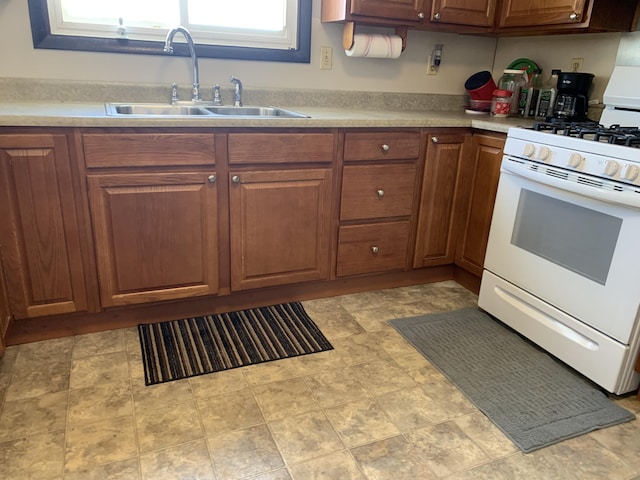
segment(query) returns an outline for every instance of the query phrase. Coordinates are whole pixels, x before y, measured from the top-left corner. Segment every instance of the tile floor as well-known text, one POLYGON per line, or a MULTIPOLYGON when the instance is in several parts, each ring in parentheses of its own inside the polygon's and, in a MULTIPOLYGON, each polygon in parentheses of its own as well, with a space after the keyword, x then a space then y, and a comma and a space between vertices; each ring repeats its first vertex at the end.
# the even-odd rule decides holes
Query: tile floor
MULTIPOLYGON (((386 323, 387 319, 476 305, 476 297, 452 281, 303 302, 307 310, 336 348, 332 351, 213 374, 145 388, 136 329, 125 329, 10 347, 0 363, 0 479, 92 480, 237 479, 271 480, 354 479, 451 479, 640 479, 640 420, 584 435, 524 456, 442 376, 386 323)), ((614 401, 640 415, 640 401, 631 395, 614 401)))

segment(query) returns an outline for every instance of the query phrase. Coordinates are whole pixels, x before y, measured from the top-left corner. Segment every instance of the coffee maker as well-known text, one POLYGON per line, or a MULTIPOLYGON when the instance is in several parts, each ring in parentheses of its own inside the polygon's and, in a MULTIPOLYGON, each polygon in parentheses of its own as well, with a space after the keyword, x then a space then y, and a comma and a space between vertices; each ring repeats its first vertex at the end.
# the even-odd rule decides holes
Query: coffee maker
POLYGON ((588 107, 588 95, 594 75, 590 73, 566 72, 561 72, 558 76, 557 94, 555 106, 553 110, 553 117, 565 121, 584 121, 587 119, 588 107))

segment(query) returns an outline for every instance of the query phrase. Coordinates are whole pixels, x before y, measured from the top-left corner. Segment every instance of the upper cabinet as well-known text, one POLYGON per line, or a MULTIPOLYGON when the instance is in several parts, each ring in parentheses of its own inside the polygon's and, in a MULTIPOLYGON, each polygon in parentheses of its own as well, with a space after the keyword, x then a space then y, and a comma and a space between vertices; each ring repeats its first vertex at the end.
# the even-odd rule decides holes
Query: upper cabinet
POLYGON ((455 33, 471 33, 507 36, 551 34, 562 33, 630 31, 634 29, 637 18, 638 3, 625 0, 322 0, 322 22, 351 21, 374 25, 407 26, 418 29, 445 31, 455 33))
POLYGON ((322 0, 322 22, 349 21, 361 21, 365 23, 376 24, 403 25, 420 26, 426 15, 424 6, 429 0, 322 0))

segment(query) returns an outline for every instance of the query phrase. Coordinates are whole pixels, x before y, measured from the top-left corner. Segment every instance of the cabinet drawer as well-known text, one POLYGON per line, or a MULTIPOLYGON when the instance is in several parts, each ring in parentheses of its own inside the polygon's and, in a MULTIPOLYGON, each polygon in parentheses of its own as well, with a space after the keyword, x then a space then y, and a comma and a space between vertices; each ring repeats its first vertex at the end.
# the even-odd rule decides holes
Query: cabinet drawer
POLYGON ((401 269, 406 268, 408 242, 410 227, 408 221, 375 224, 344 226, 339 228, 339 240, 337 262, 337 276, 344 276, 401 269))
POLYGON ((379 132, 348 133, 345 135, 344 156, 345 161, 387 160, 402 159, 413 159, 418 157, 420 148, 420 142, 421 136, 419 132, 409 131, 399 132, 381 131, 379 132))
POLYGON ((340 220, 352 220, 411 215, 414 196, 414 187, 416 179, 416 166, 412 164, 406 165, 364 165, 345 166, 343 171, 342 199, 340 220))
POLYGON ((125 134, 107 133, 86 133, 82 135, 85 160, 87 168, 98 167, 157 166, 214 165, 214 155, 214 135, 203 133, 130 133, 125 134))
POLYGON ((229 153, 229 163, 237 165, 243 164, 276 163, 301 163, 332 162, 334 157, 334 135, 330 133, 230 133, 228 137, 229 153))

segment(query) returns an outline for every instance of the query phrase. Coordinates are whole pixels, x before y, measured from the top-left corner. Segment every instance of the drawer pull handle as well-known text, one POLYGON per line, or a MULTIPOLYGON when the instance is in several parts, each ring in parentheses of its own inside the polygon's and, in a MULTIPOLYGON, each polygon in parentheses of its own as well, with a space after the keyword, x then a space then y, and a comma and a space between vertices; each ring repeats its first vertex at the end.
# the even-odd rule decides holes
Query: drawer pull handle
POLYGON ((438 137, 437 136, 433 136, 432 138, 432 142, 434 143, 438 143, 439 141, 438 137))
POLYGON ((569 19, 572 21, 576 21, 578 18, 578 14, 574 12, 569 15, 569 19))
POLYGON ((209 175, 208 178, 208 182, 211 183, 215 183, 216 181, 216 175, 209 175))
POLYGON ((441 14, 438 12, 436 12, 433 16, 434 20, 440 20, 441 18, 441 14))
POLYGON ((377 195, 379 199, 383 199, 383 198, 385 194, 384 190, 380 189, 377 190, 377 195))
POLYGON ((383 144, 381 147, 382 150, 385 151, 385 152, 390 150, 390 146, 387 144, 383 144))
POLYGON ((233 175, 231 179, 233 183, 240 183, 240 176, 238 175, 233 175))
POLYGON ((377 255, 379 251, 379 247, 377 246, 373 246, 372 245, 371 250, 374 255, 377 255))
POLYGON ((425 14, 423 12, 419 12, 418 14, 418 18, 420 19, 424 19, 425 18, 425 14))

